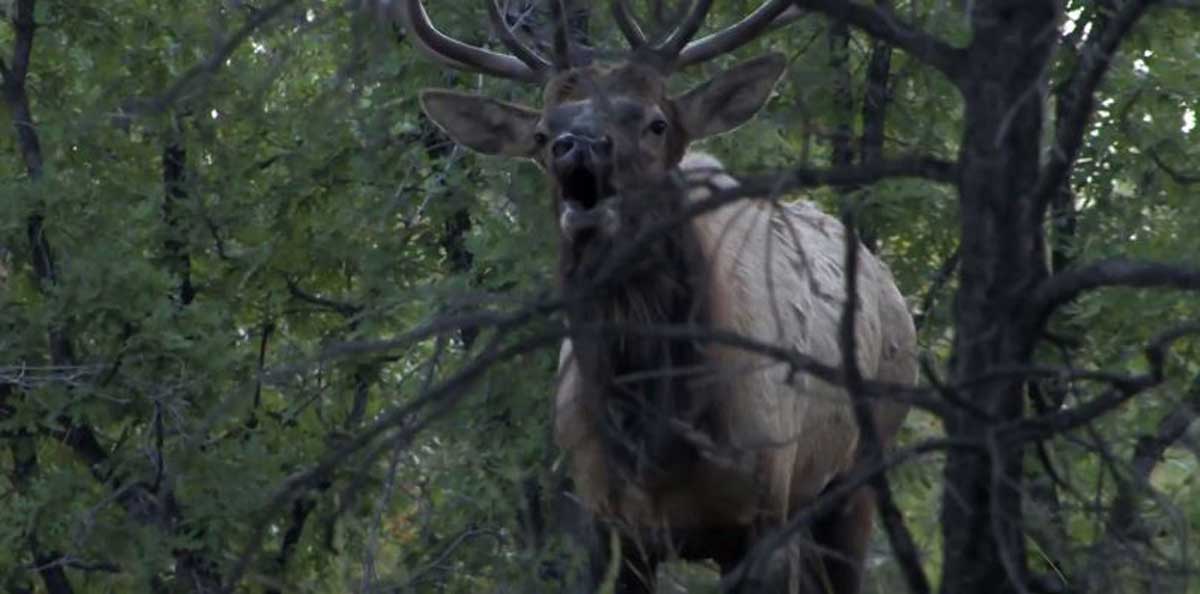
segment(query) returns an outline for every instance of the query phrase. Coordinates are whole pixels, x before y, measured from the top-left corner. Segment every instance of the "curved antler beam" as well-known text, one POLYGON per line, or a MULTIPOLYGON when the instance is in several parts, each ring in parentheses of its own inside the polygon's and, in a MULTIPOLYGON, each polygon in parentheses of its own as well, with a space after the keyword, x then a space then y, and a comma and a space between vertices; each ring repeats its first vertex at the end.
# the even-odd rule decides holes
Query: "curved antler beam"
POLYGON ((555 68, 560 71, 568 70, 571 66, 569 32, 566 11, 562 0, 550 0, 554 29, 553 42, 554 54, 553 59, 555 68))
POLYGON ((695 3, 683 22, 660 46, 660 51, 671 57, 677 56, 700 29, 712 5, 712 0, 695 0, 695 3))
POLYGON ((452 67, 471 70, 494 76, 530 82, 540 82, 543 77, 542 72, 534 69, 518 58, 484 49, 461 42, 441 32, 433 25, 420 0, 404 0, 401 6, 401 15, 417 46, 430 56, 452 67))
POLYGON ((800 17, 802 13, 797 9, 788 10, 792 4, 791 0, 770 0, 739 22, 723 30, 687 44, 680 52, 675 62, 676 67, 683 67, 703 62, 725 53, 735 50, 748 43, 772 26, 784 24, 800 17))

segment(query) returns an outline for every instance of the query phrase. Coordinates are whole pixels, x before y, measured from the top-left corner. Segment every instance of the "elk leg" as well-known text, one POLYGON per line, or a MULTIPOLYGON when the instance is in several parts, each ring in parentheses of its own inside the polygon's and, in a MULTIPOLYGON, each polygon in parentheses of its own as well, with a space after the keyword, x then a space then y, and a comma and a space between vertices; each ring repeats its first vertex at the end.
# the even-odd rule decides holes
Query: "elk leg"
POLYGON ((820 553, 809 557, 812 562, 806 564, 810 570, 807 577, 815 592, 834 594, 858 594, 861 587, 863 562, 872 529, 874 506, 873 492, 864 486, 851 494, 844 503, 816 522, 812 530, 812 535, 820 553))

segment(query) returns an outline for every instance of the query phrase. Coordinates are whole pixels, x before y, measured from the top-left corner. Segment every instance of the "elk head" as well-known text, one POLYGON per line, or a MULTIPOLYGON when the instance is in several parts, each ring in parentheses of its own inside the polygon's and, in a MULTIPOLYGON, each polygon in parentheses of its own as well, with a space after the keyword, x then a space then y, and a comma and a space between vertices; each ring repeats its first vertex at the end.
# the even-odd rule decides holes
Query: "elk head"
POLYGON ((403 0, 401 10, 415 44, 427 53, 449 66, 543 85, 543 106, 540 110, 473 95, 443 90, 426 90, 420 96, 425 113, 457 142, 484 154, 535 159, 548 174, 556 188, 556 209, 564 241, 577 249, 594 238, 612 239, 636 220, 637 204, 621 203, 632 189, 653 187, 677 168, 689 142, 730 130, 748 120, 764 104, 786 63, 782 55, 774 53, 739 64, 679 96, 668 95, 666 80, 677 69, 710 59, 747 43, 781 17, 792 3, 788 0, 770 0, 740 22, 720 32, 692 42, 713 0, 697 0, 677 28, 658 42, 649 42, 622 0, 614 0, 612 13, 632 48, 629 59, 615 64, 573 64, 560 1, 552 1, 557 22, 554 60, 545 59, 520 42, 505 23, 496 0, 486 0, 493 28, 512 56, 468 45, 444 35, 433 26, 419 0, 403 0))

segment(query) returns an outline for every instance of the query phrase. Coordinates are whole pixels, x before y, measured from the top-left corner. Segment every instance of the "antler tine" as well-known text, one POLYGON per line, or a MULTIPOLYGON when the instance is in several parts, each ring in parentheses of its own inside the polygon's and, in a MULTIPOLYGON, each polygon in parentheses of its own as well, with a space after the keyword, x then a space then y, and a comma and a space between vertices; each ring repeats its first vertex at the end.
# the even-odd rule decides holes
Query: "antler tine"
POLYGON ((499 5, 499 0, 484 0, 487 6, 489 18, 493 28, 503 44, 519 59, 532 69, 540 72, 552 67, 551 63, 520 41, 507 23, 499 5))
POLYGON ((554 66, 557 70, 562 71, 570 69, 571 65, 569 34, 569 27, 563 0, 550 0, 554 29, 553 45, 554 49, 554 66))
POLYGON ((683 67, 703 62, 736 49, 749 42, 772 26, 784 24, 802 16, 801 10, 788 7, 792 5, 792 0, 769 0, 745 18, 725 29, 690 43, 681 50, 676 61, 676 67, 683 67))
POLYGON ((712 0, 694 0, 694 4, 682 23, 660 46, 660 50, 665 54, 673 58, 679 54, 700 29, 712 4, 712 0))
POLYGON ((647 38, 630 12, 626 0, 614 0, 612 4, 613 16, 616 23, 630 45, 632 50, 636 50, 644 46, 647 38))
POLYGON ((432 57, 454 68, 472 70, 499 77, 530 82, 537 82, 543 79, 543 73, 515 57, 494 52, 458 41, 441 32, 433 25, 420 0, 402 0, 401 13, 416 45, 432 57))

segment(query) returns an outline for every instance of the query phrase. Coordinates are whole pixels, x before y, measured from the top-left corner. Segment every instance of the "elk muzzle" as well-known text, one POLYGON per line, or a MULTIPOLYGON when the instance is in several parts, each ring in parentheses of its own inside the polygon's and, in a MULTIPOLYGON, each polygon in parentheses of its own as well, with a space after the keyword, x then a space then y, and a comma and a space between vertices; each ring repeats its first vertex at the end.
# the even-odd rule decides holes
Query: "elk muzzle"
POLYGON ((572 199, 564 199, 560 217, 560 227, 564 237, 573 243, 578 242, 597 233, 610 238, 618 232, 620 227, 619 210, 621 197, 617 195, 612 195, 599 200, 593 207, 587 208, 577 201, 572 199))
POLYGON ((613 140, 605 135, 596 135, 568 132, 557 137, 551 146, 552 169, 560 188, 562 204, 560 224, 564 237, 573 242, 589 237, 596 232, 611 237, 619 227, 618 207, 620 200, 615 194, 611 181, 613 165, 613 140))

